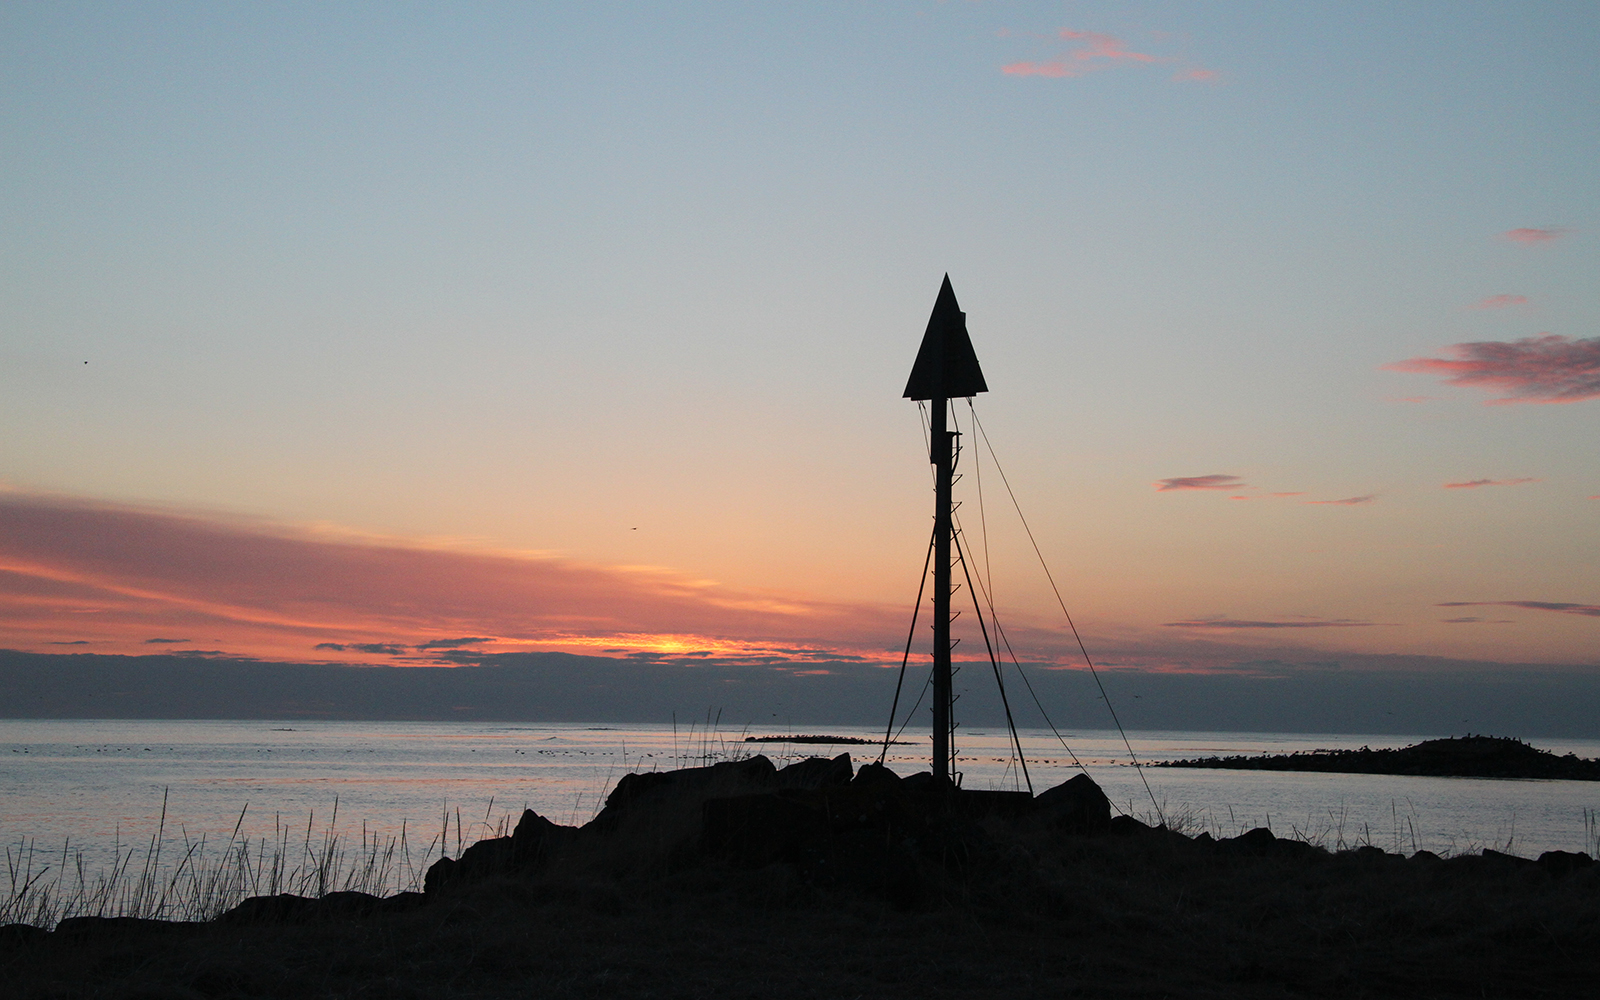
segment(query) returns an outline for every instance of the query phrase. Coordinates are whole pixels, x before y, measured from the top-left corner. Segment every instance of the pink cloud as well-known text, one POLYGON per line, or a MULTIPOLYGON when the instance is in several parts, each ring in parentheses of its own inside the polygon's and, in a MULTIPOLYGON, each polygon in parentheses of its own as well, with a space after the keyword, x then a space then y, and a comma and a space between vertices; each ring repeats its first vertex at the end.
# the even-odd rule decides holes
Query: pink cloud
POLYGON ((1273 497, 1284 498, 1289 497, 1302 496, 1307 494, 1303 491, 1299 491, 1297 492, 1277 492, 1270 494, 1273 497))
POLYGON ((1074 50, 1068 54, 1072 59, 1085 62, 1100 59, 1115 61, 1126 60, 1147 63, 1166 61, 1155 56, 1128 50, 1123 41, 1113 36, 1092 32, 1075 31, 1063 28, 1059 33, 1061 38, 1068 40, 1085 41, 1089 43, 1087 47, 1074 50))
POLYGON ((1515 306, 1525 305, 1530 301, 1526 296, 1507 294, 1497 294, 1486 298, 1475 304, 1469 308, 1481 310, 1497 309, 1515 306))
POLYGON ((1442 488, 1451 489, 1468 489, 1486 486, 1503 486, 1534 482, 1539 482, 1537 478, 1523 477, 1504 480, 1481 479, 1443 484, 1442 488))
POLYGON ((1548 333, 1511 342, 1473 342, 1454 345, 1447 349, 1457 356, 1453 358, 1411 358, 1382 366, 1385 370, 1443 375, 1447 384, 1482 387, 1507 394, 1489 401, 1493 404, 1526 403, 1567 403, 1600 397, 1600 338, 1574 339, 1548 333))
POLYGON ((1534 244, 1554 241, 1568 234, 1571 230, 1561 227, 1550 228, 1516 228, 1500 234, 1501 238, 1524 244, 1534 244))
POLYGON ((1235 490, 1244 486, 1239 476, 1232 475, 1213 474, 1191 477, 1176 477, 1160 480, 1154 484, 1158 491, 1193 490, 1235 490))
POLYGON ((1441 607, 1495 606, 1513 607, 1538 610, 1543 610, 1589 617, 1600 617, 1600 605, 1554 602, 1532 601, 1492 601, 1490 602, 1445 602, 1435 605, 1441 607))
POLYGON ((1046 63, 1019 62, 1002 66, 1002 72, 1006 75, 1029 76, 1039 76, 1055 78, 1081 76, 1088 70, 1084 68, 1069 67, 1060 60, 1046 63))
POLYGON ((1218 629, 1290 629, 1336 627, 1363 627, 1378 624, 1373 622, 1349 620, 1309 620, 1275 621, 1216 619, 1214 620, 1194 620, 1164 623, 1166 627, 1218 629))
MULTIPOLYGON (((1123 40, 1114 36, 1097 32, 1062 29, 1056 34, 1062 40, 1079 44, 1054 58, 1043 61, 1021 61, 1003 65, 1001 70, 1005 75, 1059 78, 1076 77, 1117 64, 1150 64, 1173 63, 1176 59, 1131 50, 1123 40)), ((1217 72, 1198 66, 1188 66, 1179 70, 1172 78, 1176 82, 1215 82, 1221 77, 1217 72)))
POLYGON ((1320 505, 1344 505, 1349 506, 1367 504, 1375 501, 1377 494, 1368 494, 1370 495, 1357 496, 1334 500, 1314 501, 1306 501, 1304 503, 1320 505))

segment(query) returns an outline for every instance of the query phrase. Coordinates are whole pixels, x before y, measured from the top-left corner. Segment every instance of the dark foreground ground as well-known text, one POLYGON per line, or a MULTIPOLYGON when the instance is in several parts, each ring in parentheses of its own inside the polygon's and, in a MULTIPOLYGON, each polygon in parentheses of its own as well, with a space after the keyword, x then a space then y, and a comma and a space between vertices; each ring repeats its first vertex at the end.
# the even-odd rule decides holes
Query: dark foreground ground
POLYGON ((80 921, 46 935, 14 930, 0 946, 0 995, 15 997, 682 997, 1582 997, 1600 993, 1600 869, 1581 855, 1550 856, 1540 863, 1499 856, 1406 859, 1372 849, 1334 854, 1257 831, 1231 840, 1192 839, 1105 816, 1082 785, 1053 799, 968 802, 950 816, 915 789, 877 772, 847 784, 777 787, 745 762, 628 789, 626 779, 600 817, 581 832, 553 826, 527 813, 516 837, 486 843, 431 879, 427 896, 259 900, 204 926, 80 921))

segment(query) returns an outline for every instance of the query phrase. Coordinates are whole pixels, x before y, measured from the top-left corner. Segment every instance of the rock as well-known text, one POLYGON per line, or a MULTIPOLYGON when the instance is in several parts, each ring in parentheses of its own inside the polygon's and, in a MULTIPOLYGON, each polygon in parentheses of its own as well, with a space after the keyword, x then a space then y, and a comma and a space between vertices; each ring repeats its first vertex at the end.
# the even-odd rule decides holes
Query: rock
POLYGON ((1277 852, 1278 839, 1269 828, 1256 828, 1232 838, 1224 838, 1216 842, 1218 853, 1260 857, 1270 856, 1277 852))
POLYGON ((309 912, 312 916, 321 919, 355 917, 368 915, 377 911, 383 902, 380 898, 368 893, 357 891, 336 891, 315 899, 309 912))
POLYGON ((379 912, 395 912, 411 908, 425 898, 419 893, 403 893, 385 899, 360 891, 337 891, 318 897, 307 897, 290 894, 250 897, 217 918, 220 924, 274 924, 299 923, 317 920, 336 920, 367 916, 379 912))
POLYGON ((722 797, 773 790, 776 786, 776 768, 764 754, 742 760, 722 762, 708 767, 679 769, 673 771, 634 773, 623 776, 608 797, 602 810, 584 829, 593 832, 613 832, 623 825, 629 814, 673 804, 692 806, 697 814, 700 802, 709 797, 722 797))
POLYGON ((40 928, 28 924, 16 923, 0 925, 0 948, 25 946, 43 939, 47 936, 48 932, 40 928))
POLYGON ((430 896, 435 895, 454 879, 456 863, 453 859, 445 857, 438 860, 428 868, 424 881, 424 894, 430 896))
POLYGON ((514 855, 514 842, 512 837, 498 837, 481 840, 466 848, 457 859, 457 863, 453 873, 454 878, 477 880, 504 873, 513 867, 514 855))
POLYGON ((575 828, 559 825, 539 815, 531 809, 526 808, 512 834, 511 860, 518 868, 534 867, 548 860, 552 855, 571 842, 576 833, 575 828))
POLYGON ((1111 810, 1109 800, 1097 784, 1086 774, 1080 774, 1059 785, 1040 793, 1034 800, 1034 811, 1046 817, 1051 825, 1066 832, 1080 834, 1100 834, 1110 830, 1111 810))
POLYGON ((1511 869, 1528 870, 1539 864, 1533 860, 1486 848, 1481 851, 1482 858, 1487 862, 1505 868, 1511 869))
POLYGON ((1557 850, 1544 852, 1538 858, 1536 863, 1554 877, 1559 877, 1574 871, 1589 867, 1594 864, 1594 860, 1585 852, 1570 852, 1557 850))
POLYGON ((885 765, 874 762, 868 762, 860 767, 851 783, 854 786, 865 788, 879 787, 898 788, 902 780, 898 775, 885 765))
MULTIPOLYGON (((1225 855, 1286 858, 1298 860, 1316 860, 1330 857, 1329 852, 1321 847, 1298 840, 1277 837, 1268 828, 1256 828, 1236 837, 1217 840, 1214 845, 1215 850, 1225 855)), ((1359 857, 1367 857, 1365 848, 1354 852, 1344 852, 1359 857)), ((1383 856, 1383 852, 1372 849, 1379 856, 1383 856)))
POLYGON ((808 789, 846 785, 851 782, 854 771, 850 754, 846 752, 833 758, 813 757, 789 765, 777 771, 775 777, 778 788, 808 789))
POLYGON ((63 919, 55 927, 55 935, 75 943, 82 943, 135 934, 170 934, 187 931, 202 925, 194 922, 170 921, 130 917, 81 916, 63 919))
POLYGON ((389 913, 398 913, 410 911, 426 904, 427 898, 424 893, 412 891, 403 891, 381 899, 379 905, 380 912, 389 913))
POLYGON ((296 922, 305 918, 315 901, 310 898, 292 894, 249 897, 217 918, 217 922, 227 924, 271 924, 296 922))
POLYGON ((1122 814, 1111 819, 1108 824, 1108 832, 1115 836, 1133 836, 1153 832, 1153 828, 1130 815, 1122 814))

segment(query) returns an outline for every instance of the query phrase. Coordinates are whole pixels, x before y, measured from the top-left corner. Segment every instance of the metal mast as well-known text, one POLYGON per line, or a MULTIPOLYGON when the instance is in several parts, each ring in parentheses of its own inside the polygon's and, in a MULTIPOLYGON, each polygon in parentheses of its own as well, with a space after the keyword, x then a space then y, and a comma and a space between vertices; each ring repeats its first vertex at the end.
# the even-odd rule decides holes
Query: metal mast
POLYGON ((950 625, 951 621, 953 514, 952 491, 958 432, 948 429, 948 399, 969 397, 988 390, 965 326, 965 314, 960 310, 947 274, 940 289, 903 397, 931 403, 930 461, 935 467, 934 596, 932 772, 937 788, 948 788, 951 780, 952 685, 950 625))

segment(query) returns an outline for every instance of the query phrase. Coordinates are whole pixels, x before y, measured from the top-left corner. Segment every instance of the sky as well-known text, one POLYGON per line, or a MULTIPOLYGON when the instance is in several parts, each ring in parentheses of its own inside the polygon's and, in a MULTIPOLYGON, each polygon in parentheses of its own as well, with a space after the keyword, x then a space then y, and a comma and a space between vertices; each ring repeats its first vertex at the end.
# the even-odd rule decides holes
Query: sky
MULTIPOLYGON (((931 526, 932 492, 918 406, 900 396, 942 277, 949 273, 991 391, 959 404, 964 540, 1019 657, 1062 668, 1083 665, 1063 605, 1101 667, 1179 673, 1320 669, 1342 662, 1463 675, 1521 665, 1600 673, 1600 76, 1600 9, 1587 2, 1409 4, 885 2, 872 4, 5 4, 0 22, 0 647, 32 653, 172 654, 296 662, 432 664, 467 655, 555 651, 754 662, 899 664, 931 526)), ((982 649, 970 612, 957 625, 965 656, 982 649)))

